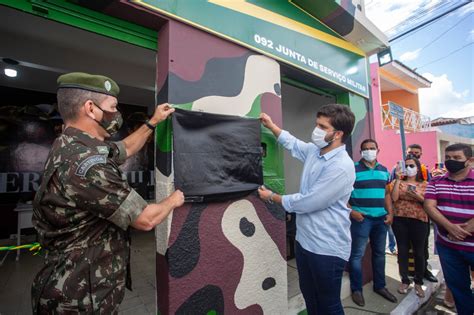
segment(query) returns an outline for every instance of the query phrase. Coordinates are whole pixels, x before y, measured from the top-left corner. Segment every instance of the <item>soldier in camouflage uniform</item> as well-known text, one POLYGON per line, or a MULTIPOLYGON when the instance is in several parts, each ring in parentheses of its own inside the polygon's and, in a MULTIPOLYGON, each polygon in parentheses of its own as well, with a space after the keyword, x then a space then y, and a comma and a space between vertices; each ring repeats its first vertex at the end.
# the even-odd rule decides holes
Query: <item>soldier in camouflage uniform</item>
POLYGON ((181 192, 177 191, 160 203, 150 205, 129 186, 118 167, 129 156, 141 149, 157 123, 167 118, 174 110, 166 104, 158 106, 152 118, 121 142, 103 142, 119 129, 122 121, 117 105, 118 85, 111 79, 103 76, 80 73, 70 73, 59 77, 58 100, 59 111, 65 123, 65 131, 55 141, 46 163, 43 179, 34 201, 33 223, 39 235, 41 245, 46 249, 45 264, 34 280, 32 287, 32 305, 34 314, 105 313, 116 313, 123 298, 129 273, 130 247, 127 229, 131 226, 141 230, 150 230, 160 223, 174 208, 183 204, 184 198, 181 192))

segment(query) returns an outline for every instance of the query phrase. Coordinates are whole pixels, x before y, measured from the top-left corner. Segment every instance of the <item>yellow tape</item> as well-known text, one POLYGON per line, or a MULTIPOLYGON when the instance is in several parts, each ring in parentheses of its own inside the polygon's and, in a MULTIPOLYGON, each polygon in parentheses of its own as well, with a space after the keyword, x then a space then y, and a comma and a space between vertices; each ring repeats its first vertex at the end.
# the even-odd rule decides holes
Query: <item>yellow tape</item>
POLYGON ((41 245, 40 244, 36 242, 36 243, 20 245, 21 246, 6 246, 0 247, 0 251, 24 249, 28 248, 30 252, 31 251, 38 251, 41 249, 41 245))

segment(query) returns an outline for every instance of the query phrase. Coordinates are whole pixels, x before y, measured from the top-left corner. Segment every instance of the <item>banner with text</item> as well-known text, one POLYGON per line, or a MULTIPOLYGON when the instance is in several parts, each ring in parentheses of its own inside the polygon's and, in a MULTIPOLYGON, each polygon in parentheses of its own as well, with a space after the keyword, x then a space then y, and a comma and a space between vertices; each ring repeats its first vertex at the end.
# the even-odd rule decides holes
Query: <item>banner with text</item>
POLYGON ((368 98, 368 78, 366 57, 363 51, 345 40, 333 31, 317 20, 311 17, 290 2, 285 1, 227 0, 130 0, 134 3, 222 37, 286 63, 334 83, 360 95, 368 98))

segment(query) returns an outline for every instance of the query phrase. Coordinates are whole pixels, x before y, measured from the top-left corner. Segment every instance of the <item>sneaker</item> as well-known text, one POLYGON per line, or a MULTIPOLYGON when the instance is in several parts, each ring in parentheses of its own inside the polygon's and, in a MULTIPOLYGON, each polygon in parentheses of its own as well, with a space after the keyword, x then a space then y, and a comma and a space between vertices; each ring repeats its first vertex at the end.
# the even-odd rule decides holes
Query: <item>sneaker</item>
POLYGON ((408 292, 408 290, 410 286, 409 284, 401 283, 397 291, 399 292, 397 293, 403 294, 407 294, 408 292))

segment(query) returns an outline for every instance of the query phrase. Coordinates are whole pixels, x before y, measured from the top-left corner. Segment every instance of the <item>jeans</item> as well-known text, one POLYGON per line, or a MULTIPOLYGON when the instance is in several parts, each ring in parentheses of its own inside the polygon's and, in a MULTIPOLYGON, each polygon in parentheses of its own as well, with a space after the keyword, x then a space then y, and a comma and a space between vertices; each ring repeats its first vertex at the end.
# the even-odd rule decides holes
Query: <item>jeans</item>
POLYGON ((388 244, 389 250, 393 253, 395 251, 396 243, 396 241, 394 233, 391 226, 390 225, 387 229, 388 238, 389 242, 389 246, 388 244))
POLYGON ((426 258, 425 257, 426 231, 429 227, 426 222, 412 218, 402 217, 395 217, 392 226, 397 240, 398 248, 398 259, 399 271, 401 278, 403 284, 411 284, 408 275, 408 262, 409 258, 408 253, 411 245, 413 249, 415 265, 415 273, 414 282, 419 285, 423 285, 423 278, 425 271, 426 258))
POLYGON ((429 250, 429 238, 431 225, 429 220, 427 223, 425 223, 427 226, 425 241, 424 255, 425 259, 425 266, 424 275, 426 275, 430 273, 431 272, 428 268, 429 250))
POLYGON ((385 277, 385 251, 386 243, 387 227, 384 222, 385 216, 373 218, 371 217, 364 217, 363 221, 359 222, 355 220, 351 220, 351 228, 352 242, 351 255, 349 261, 349 269, 351 288, 352 292, 358 291, 362 291, 362 259, 369 239, 372 251, 373 288, 376 290, 382 289, 386 286, 385 277))
POLYGON ((453 295, 455 302, 457 311, 459 315, 470 315, 474 314, 474 294, 470 287, 471 283, 471 269, 474 269, 474 252, 470 252, 449 248, 437 242, 437 248, 444 276, 447 284, 453 295))
POLYGON ((344 314, 340 297, 342 276, 346 261, 338 257, 315 254, 306 250, 296 241, 296 248, 295 252, 298 272, 299 274, 299 283, 301 291, 305 300, 308 315, 335 314, 344 314))

